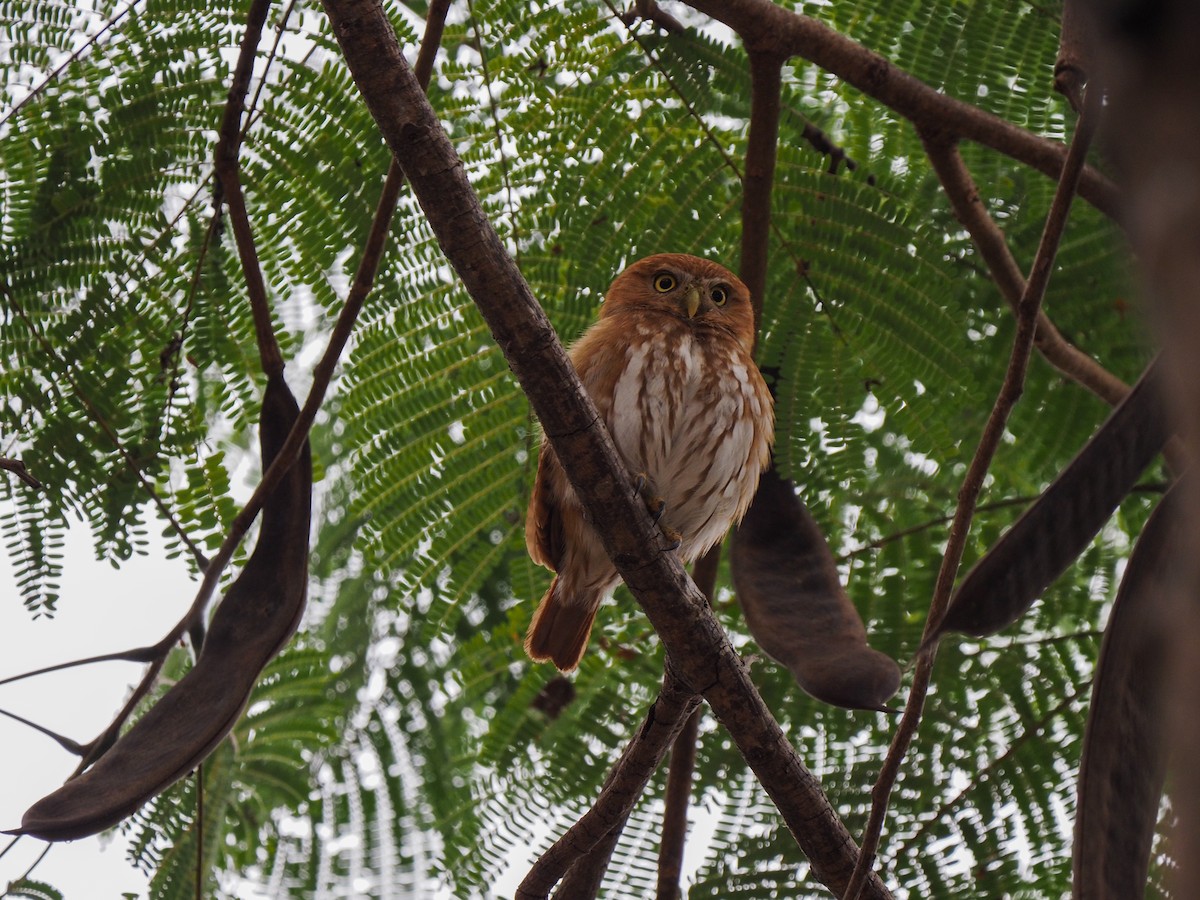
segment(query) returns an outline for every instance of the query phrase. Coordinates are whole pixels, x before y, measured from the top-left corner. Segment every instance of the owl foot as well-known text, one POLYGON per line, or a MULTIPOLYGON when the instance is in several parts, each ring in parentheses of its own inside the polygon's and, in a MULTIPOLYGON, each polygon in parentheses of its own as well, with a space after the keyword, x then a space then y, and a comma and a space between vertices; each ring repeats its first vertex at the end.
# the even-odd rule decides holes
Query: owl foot
POLYGON ((660 525, 660 529, 669 543, 662 549, 666 552, 672 552, 678 550, 682 544, 682 538, 681 534, 668 526, 664 525, 660 525))
POLYGON ((653 520, 657 524, 661 519, 666 507, 665 501, 653 493, 649 486, 649 479, 646 473, 638 472, 635 477, 634 483, 635 488, 642 498, 653 520))
POLYGON ((668 505, 663 498, 654 494, 649 486, 649 479, 646 473, 638 472, 635 477, 634 482, 635 488, 642 497, 653 520, 659 527, 669 544, 663 549, 668 552, 675 551, 681 546, 682 540, 681 534, 661 521, 668 505))

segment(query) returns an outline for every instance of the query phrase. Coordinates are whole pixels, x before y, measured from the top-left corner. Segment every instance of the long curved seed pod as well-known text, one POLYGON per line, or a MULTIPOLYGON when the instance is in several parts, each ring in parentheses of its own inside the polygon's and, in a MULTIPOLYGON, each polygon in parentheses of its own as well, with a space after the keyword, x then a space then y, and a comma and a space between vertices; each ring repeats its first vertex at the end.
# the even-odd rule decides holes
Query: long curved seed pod
POLYGON ((839 580, 835 561, 817 524, 801 502, 792 484, 779 476, 773 468, 763 474, 754 500, 732 540, 731 562, 734 585, 750 631, 763 650, 790 670, 802 689, 821 701, 848 708, 879 709, 898 690, 902 674, 894 660, 868 646, 866 629, 839 580))
POLYGON ((995 633, 1016 621, 1057 577, 1083 552, 1156 454, 1162 450, 1170 434, 1162 398, 1159 360, 1152 362, 1133 389, 1049 487, 967 574, 954 596, 936 634, 954 631, 979 637, 995 633))
MULTIPOLYGON (((306 598, 312 471, 310 450, 306 441, 301 455, 263 505, 259 535, 253 552, 216 611, 196 665, 146 712, 91 768, 28 808, 17 831, 49 841, 73 840, 93 834, 114 825, 188 773, 220 743, 235 725, 263 668, 286 643, 300 621, 306 598)), ((269 379, 260 415, 260 442, 264 471, 278 452, 298 415, 298 407, 281 374, 269 379)))
POLYGON ((1073 896, 1090 900, 1111 900, 1143 896, 1165 773, 1163 693, 1171 631, 1171 616, 1181 574, 1179 530, 1181 485, 1170 489, 1143 529, 1128 563, 1109 618, 1097 666, 1083 745, 1073 848, 1073 896))

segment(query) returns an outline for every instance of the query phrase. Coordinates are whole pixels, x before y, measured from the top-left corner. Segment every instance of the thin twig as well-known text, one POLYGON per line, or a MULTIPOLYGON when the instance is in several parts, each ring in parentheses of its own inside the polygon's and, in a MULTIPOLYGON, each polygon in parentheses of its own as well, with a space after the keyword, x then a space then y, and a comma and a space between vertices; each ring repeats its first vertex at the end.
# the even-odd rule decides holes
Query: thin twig
MULTIPOLYGON (((1004 234, 989 213, 955 143, 940 137, 926 137, 924 142, 927 155, 941 183, 957 219, 969 233, 1000 292, 1014 310, 1027 290, 1027 284, 1019 266, 1009 248, 1004 234)), ((1110 405, 1116 406, 1129 392, 1130 387, 1064 338, 1044 311, 1039 310, 1035 343, 1041 355, 1062 374, 1085 387, 1110 405)))
POLYGON ((85 747, 77 742, 33 721, 4 709, 0 709, 0 715, 4 716, 27 726, 52 739, 68 752, 79 757, 85 752, 85 747))
POLYGON ((18 479, 33 489, 40 489, 42 486, 41 482, 30 473, 27 468, 25 463, 21 460, 8 458, 0 458, 0 470, 12 472, 18 479))
POLYGON ((656 892, 657 900, 677 900, 682 896, 680 882, 687 830, 688 816, 702 709, 698 707, 690 716, 674 742, 670 756, 659 855, 656 892))
POLYGON ((138 5, 141 0, 131 0, 125 9, 115 15, 105 23, 103 27, 73 51, 51 72, 40 83, 34 87, 0 119, 0 128, 9 121, 27 104, 36 97, 52 83, 71 65, 77 61, 99 43, 101 39, 138 5))
POLYGON ((22 322, 48 358, 58 360, 62 374, 76 399, 82 405, 87 416, 96 423, 115 448, 128 468, 165 518, 181 541, 191 552, 198 566, 202 571, 208 564, 207 557, 189 536, 186 530, 146 476, 131 453, 126 449, 119 436, 80 386, 67 363, 36 326, 20 304, 6 282, 0 281, 0 290, 12 310, 22 322))
POLYGON ((125 661, 143 663, 151 661, 162 653, 162 641, 154 645, 69 661, 48 666, 0 679, 0 686, 44 674, 85 665, 109 661, 125 661))
POLYGON ((938 642, 931 640, 945 612, 967 540, 978 496, 1011 412, 1022 393, 1037 324, 1037 314, 1046 289, 1099 112, 1099 91, 1092 91, 1088 99, 1088 107, 1078 122, 1054 197, 1025 290, 1017 307, 1017 330, 1004 380, 962 484, 927 618, 922 650, 918 655, 914 678, 906 706, 872 793, 872 806, 855 871, 843 895, 846 900, 855 898, 872 868, 893 786, 906 753, 918 727, 930 681, 938 642))

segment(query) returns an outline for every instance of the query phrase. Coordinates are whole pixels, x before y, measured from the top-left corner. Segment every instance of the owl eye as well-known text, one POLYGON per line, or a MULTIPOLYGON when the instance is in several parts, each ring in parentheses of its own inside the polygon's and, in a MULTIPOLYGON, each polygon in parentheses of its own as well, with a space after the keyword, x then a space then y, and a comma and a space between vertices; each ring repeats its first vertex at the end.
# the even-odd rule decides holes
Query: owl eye
POLYGON ((727 302, 729 298, 729 293, 728 289, 722 286, 714 287, 710 294, 710 298, 715 305, 722 308, 727 302))
POLYGON ((670 291, 676 287, 677 281, 675 277, 669 273, 665 272, 660 272, 654 275, 652 283, 655 290, 660 293, 665 293, 670 291))

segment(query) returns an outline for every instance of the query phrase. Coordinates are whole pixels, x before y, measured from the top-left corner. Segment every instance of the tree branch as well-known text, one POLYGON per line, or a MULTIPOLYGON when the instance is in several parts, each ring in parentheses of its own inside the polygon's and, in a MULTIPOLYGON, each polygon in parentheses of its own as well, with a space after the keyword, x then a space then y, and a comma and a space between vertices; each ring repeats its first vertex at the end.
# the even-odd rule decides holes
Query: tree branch
MULTIPOLYGON (((656 718, 668 714, 677 718, 663 723, 651 733, 645 726, 634 737, 632 742, 644 744, 635 754, 648 762, 642 771, 617 773, 627 756, 635 753, 633 746, 629 747, 607 779, 603 791, 592 808, 618 806, 619 817, 592 847, 570 863, 554 895, 565 900, 586 900, 597 896, 612 855, 634 805, 661 761, 674 734, 674 748, 678 748, 684 736, 678 719, 687 714, 683 702, 676 701, 666 710, 650 711, 656 718), (618 777, 625 783, 626 793, 613 797, 609 787, 616 784, 618 777), (635 782, 636 791, 628 793, 629 782, 635 782)), ((693 565, 693 577, 711 605, 720 558, 720 545, 710 550, 693 565)), ((671 774, 668 779, 669 783, 675 776, 675 749, 672 749, 671 774)), ((672 799, 668 788, 666 819, 671 817, 672 799)), ((698 719, 700 709, 695 708, 687 723, 698 719)), ((664 674, 664 691, 671 674, 668 669, 664 674)), ((670 684, 674 690, 678 686, 671 679, 670 684)), ((687 796, 683 800, 686 817, 687 796)), ((663 844, 667 841, 665 824, 663 844)), ((700 698, 692 694, 697 704, 700 698)))
MULTIPOLYGON (((78 664, 112 659, 133 659, 148 662, 148 668, 126 703, 103 732, 82 748, 84 752, 76 774, 86 768, 115 742, 122 726, 153 685, 173 644, 199 622, 218 581, 238 545, 261 510, 266 499, 274 491, 297 458, 323 401, 334 372, 376 274, 404 175, 393 160, 377 208, 357 271, 324 353, 314 369, 312 385, 297 419, 275 459, 263 474, 258 485, 234 520, 220 548, 205 570, 204 578, 190 607, 172 629, 154 646, 82 660, 78 664)), ((449 0, 433 0, 417 63, 420 89, 428 83, 441 38, 449 0)), ((62 668, 73 664, 64 664, 50 669, 62 668)))
POLYGON ((283 357, 274 333, 269 299, 257 252, 241 185, 238 153, 241 143, 240 125, 259 41, 270 5, 270 0, 252 0, 247 17, 247 22, 225 107, 215 152, 215 165, 218 177, 214 187, 214 207, 219 207, 223 199, 228 206, 235 239, 249 296, 262 368, 267 376, 280 374, 284 367, 283 357))
POLYGON ((771 228, 771 205, 780 112, 782 57, 751 51, 749 58, 751 81, 751 109, 744 172, 742 179, 742 226, 739 275, 749 289, 754 312, 756 342, 761 325, 763 300, 766 286, 771 228))
MULTIPOLYGON (((442 249, 476 303, 531 402, 583 506, 599 530, 607 552, 660 636, 676 674, 689 688, 703 693, 773 800, 810 861, 816 877, 840 891, 848 879, 857 855, 854 843, 812 774, 806 769, 750 681, 745 666, 675 555, 659 549, 661 535, 636 490, 549 322, 481 208, 455 152, 405 62, 383 8, 377 0, 326 0, 325 8, 357 84, 379 128, 404 169, 442 249)), ((873 896, 890 896, 877 878, 870 884, 873 896)))
POLYGON ((692 713, 675 740, 670 755, 659 857, 656 893, 657 900, 678 900, 682 896, 680 882, 688 822, 688 813, 702 710, 697 708, 692 713))
POLYGON ((1066 97, 1076 112, 1081 113, 1083 109, 1083 90, 1088 80, 1090 67, 1086 52, 1086 42, 1084 38, 1085 21, 1078 0, 1064 0, 1061 25, 1059 51, 1054 70, 1054 89, 1066 97))
POLYGON ((25 463, 21 460, 8 458, 0 458, 0 470, 12 472, 17 478, 28 486, 36 490, 42 487, 41 482, 29 472, 25 463))
MULTIPOLYGON (((1027 288, 1025 279, 1007 244, 1004 234, 983 205, 979 192, 954 142, 942 137, 928 137, 923 133, 926 152, 959 221, 970 234, 1001 293, 1015 311, 1027 288)), ((1129 386, 1101 366, 1089 356, 1064 338, 1043 310, 1039 310, 1035 343, 1042 356, 1062 374, 1080 384, 1111 405, 1117 405, 1129 392, 1129 386)))
MULTIPOLYGON (((1047 140, 972 105, 946 95, 896 67, 885 58, 811 18, 793 12, 768 0, 685 0, 691 6, 730 26, 742 39, 748 52, 759 51, 785 58, 797 55, 828 71, 913 123, 921 131, 948 139, 965 138, 998 151, 1053 178, 1059 178, 1068 151, 1062 144, 1047 140)), ((1112 218, 1117 216, 1117 189, 1095 169, 1085 167, 1080 178, 1078 195, 1112 218)))
POLYGON ((938 642, 932 639, 944 615, 963 554, 979 494, 1011 412, 1022 393, 1037 324, 1037 314, 1046 289, 1100 109, 1099 91, 1089 94, 1087 110, 1079 120, 1044 229, 1026 287, 1017 308, 1017 329, 1005 377, 959 492, 959 497, 933 594, 909 698, 872 794, 872 809, 864 832, 862 851, 853 876, 843 896, 848 900, 855 899, 874 860, 890 796, 904 757, 918 727, 929 685, 938 642))
MULTIPOLYGON (((700 698, 675 678, 668 665, 659 695, 648 712, 645 721, 610 773, 598 798, 589 810, 537 860, 516 891, 516 900, 542 900, 575 862, 607 839, 611 849, 635 803, 664 756, 667 748, 700 702, 700 698)), ((559 894, 564 897, 578 898, 584 895, 577 884, 568 894, 565 883, 559 894)), ((588 870, 594 873, 597 867, 589 866, 588 870)))

